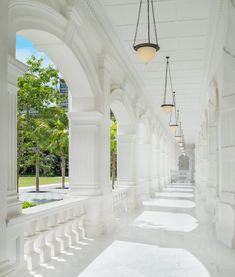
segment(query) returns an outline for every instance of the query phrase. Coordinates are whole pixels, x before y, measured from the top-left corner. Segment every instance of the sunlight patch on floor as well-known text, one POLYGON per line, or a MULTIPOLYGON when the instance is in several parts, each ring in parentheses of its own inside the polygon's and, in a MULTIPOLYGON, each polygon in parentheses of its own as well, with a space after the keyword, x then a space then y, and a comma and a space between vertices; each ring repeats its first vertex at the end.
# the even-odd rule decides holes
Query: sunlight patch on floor
POLYGON ((183 213, 157 212, 159 211, 145 211, 134 221, 133 225, 137 227, 153 229, 163 229, 169 231, 174 231, 189 232, 195 229, 198 225, 198 220, 193 217, 187 214, 183 213))
POLYGON ((193 208, 195 207, 195 203, 191 201, 187 200, 169 199, 152 199, 154 200, 149 200, 143 201, 143 206, 148 207, 162 207, 179 208, 193 208))
POLYGON ((77 276, 82 277, 171 277, 210 277, 208 272, 199 260, 187 251, 183 249, 165 248, 160 248, 156 246, 138 243, 119 241, 114 241, 111 245, 98 256, 82 273, 77 276))
POLYGON ((158 192, 160 193, 156 193, 156 197, 162 197, 177 198, 192 198, 195 196, 191 193, 187 193, 177 192, 158 192))
POLYGON ((189 192, 193 193, 195 191, 191 188, 178 188, 172 187, 168 187, 166 188, 162 191, 169 192, 184 192, 188 193, 189 192))

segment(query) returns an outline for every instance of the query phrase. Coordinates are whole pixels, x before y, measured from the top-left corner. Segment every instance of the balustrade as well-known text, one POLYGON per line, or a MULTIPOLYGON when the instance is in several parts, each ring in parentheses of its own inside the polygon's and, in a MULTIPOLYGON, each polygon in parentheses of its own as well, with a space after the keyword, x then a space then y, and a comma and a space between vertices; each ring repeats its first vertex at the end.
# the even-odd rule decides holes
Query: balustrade
POLYGON ((41 263, 45 263, 53 257, 56 256, 67 248, 73 245, 83 238, 84 234, 83 221, 85 213, 84 210, 84 200, 71 199, 45 205, 34 207, 24 211, 25 216, 24 219, 24 234, 25 238, 24 253, 28 268, 31 271, 41 263))
POLYGON ((117 215, 122 214, 122 213, 127 211, 128 203, 127 205, 128 199, 128 190, 126 189, 119 189, 121 190, 113 191, 113 210, 115 215, 117 215))

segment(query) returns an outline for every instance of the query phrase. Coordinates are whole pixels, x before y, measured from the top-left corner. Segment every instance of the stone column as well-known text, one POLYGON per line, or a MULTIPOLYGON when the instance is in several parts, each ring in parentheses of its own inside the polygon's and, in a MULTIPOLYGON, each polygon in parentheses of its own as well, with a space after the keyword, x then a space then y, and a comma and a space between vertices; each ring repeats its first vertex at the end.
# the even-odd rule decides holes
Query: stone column
POLYGON ((125 134, 121 135, 117 135, 117 183, 118 187, 133 186, 135 185, 135 177, 136 169, 135 164, 136 166, 135 153, 135 140, 136 136, 132 134, 125 134))
POLYGON ((200 181, 200 186, 201 194, 203 199, 206 200, 207 189, 208 183, 208 129, 207 120, 204 120, 204 122, 202 128, 201 138, 200 149, 200 176, 201 174, 200 181))
POLYGON ((159 152, 158 145, 156 143, 152 143, 151 150, 151 178, 150 195, 151 197, 155 197, 156 192, 159 190, 158 185, 158 158, 159 152))
POLYGON ((166 145, 164 142, 163 149, 163 186, 166 187, 167 183, 167 150, 166 145))
POLYGON ((163 142, 161 138, 160 147, 159 159, 160 167, 159 165, 160 171, 159 179, 160 183, 160 189, 161 191, 164 187, 164 170, 165 166, 164 161, 164 157, 163 142))
POLYGON ((132 134, 121 134, 117 136, 117 189, 121 188, 128 188, 128 194, 129 192, 128 201, 127 205, 129 209, 133 209, 139 205, 139 200, 137 196, 136 185, 136 135, 132 134))
POLYGON ((110 82, 109 73, 107 68, 108 64, 106 57, 101 57, 99 66, 99 79, 100 81, 99 94, 96 99, 94 99, 97 110, 75 111, 69 113, 70 125, 70 184, 72 196, 82 196, 89 197, 86 203, 86 214, 84 223, 87 236, 97 236, 107 231, 112 228, 114 220, 113 208, 112 203, 113 198, 110 177, 110 82))
POLYGON ((9 264, 7 253, 7 190, 9 182, 9 165, 10 167, 9 151, 11 140, 10 133, 9 118, 11 110, 10 109, 10 102, 8 90, 7 86, 8 84, 8 43, 7 45, 8 37, 8 0, 3 0, 0 4, 0 38, 1 36, 0 45, 0 109, 0 128, 1 132, 0 141, 0 151, 1 155, 0 164, 0 275, 4 276, 11 272, 13 269, 9 264))
POLYGON ((215 119, 215 107, 210 101, 209 106, 209 127, 208 134, 209 132, 208 145, 208 175, 208 184, 206 198, 207 196, 207 207, 209 211, 210 212, 214 215, 215 211, 216 199, 216 185, 217 179, 216 181, 217 173, 217 162, 216 158, 217 138, 217 131, 215 119))
POLYGON ((151 146, 149 142, 138 140, 136 146, 137 157, 136 162, 137 162, 136 166, 137 166, 136 172, 137 186, 137 192, 141 199, 145 199, 149 198, 150 192, 150 154, 151 146))
POLYGON ((17 84, 17 80, 19 76, 23 75, 25 70, 26 70, 26 66, 23 65, 14 58, 10 56, 8 63, 8 83, 9 103, 10 107, 9 112, 9 123, 8 121, 9 127, 10 138, 9 147, 9 164, 10 166, 8 172, 8 185, 7 189, 8 199, 8 212, 7 210, 8 217, 13 217, 21 213, 21 204, 18 199, 17 186, 17 93, 18 89, 17 84))
POLYGON ((219 199, 217 205, 217 225, 216 223, 217 238, 228 246, 228 247, 235 248, 235 182, 235 127, 234 123, 235 113, 235 92, 228 96, 223 98, 221 117, 221 182, 220 186, 219 199))
POLYGON ((170 146, 166 145, 166 150, 165 161, 166 165, 165 174, 166 177, 164 178, 166 178, 165 183, 166 186, 169 185, 170 181, 170 158, 169 151, 169 147, 170 146))
POLYGON ((101 131, 101 122, 103 118, 102 114, 98 112, 92 111, 94 112, 71 112, 68 114, 69 118, 70 137, 69 150, 70 150, 69 157, 69 179, 71 190, 71 194, 75 196, 95 196, 103 194, 103 184, 101 184, 100 151, 101 139, 100 141, 101 131))

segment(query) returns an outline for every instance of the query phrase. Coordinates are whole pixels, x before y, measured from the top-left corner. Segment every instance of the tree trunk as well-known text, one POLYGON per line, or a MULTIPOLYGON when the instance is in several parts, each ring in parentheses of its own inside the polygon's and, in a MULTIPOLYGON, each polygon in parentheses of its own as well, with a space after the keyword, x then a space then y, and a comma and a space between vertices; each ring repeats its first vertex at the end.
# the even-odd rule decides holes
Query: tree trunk
POLYGON ((114 189, 115 178, 116 166, 116 157, 115 152, 113 152, 111 158, 111 169, 112 183, 112 189, 114 189))
POLYGON ((36 154, 35 152, 36 156, 35 165, 35 170, 36 186, 36 192, 39 192, 39 179, 40 175, 39 177, 40 165, 40 155, 38 142, 36 148, 36 154))
POLYGON ((19 171, 19 161, 17 161, 17 181, 16 179, 17 183, 17 193, 19 193, 19 174, 20 176, 19 171))
POLYGON ((62 183, 62 189, 65 189, 65 172, 66 164, 64 155, 61 155, 61 169, 62 183))

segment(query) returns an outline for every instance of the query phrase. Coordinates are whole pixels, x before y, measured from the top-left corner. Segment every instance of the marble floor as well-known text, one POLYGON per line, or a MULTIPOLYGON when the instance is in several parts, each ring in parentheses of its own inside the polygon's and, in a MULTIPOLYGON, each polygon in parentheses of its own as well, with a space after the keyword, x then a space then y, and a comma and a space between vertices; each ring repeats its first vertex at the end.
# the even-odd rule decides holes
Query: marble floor
POLYGON ((156 198, 147 200, 143 202, 143 208, 132 213, 121 217, 117 220, 116 227, 112 232, 98 238, 85 238, 77 245, 64 251, 63 254, 55 258, 47 264, 40 266, 35 272, 31 272, 29 276, 42 277, 59 276, 78 277, 197 277, 235 277, 235 250, 231 250, 216 241, 212 222, 205 211, 203 203, 198 194, 190 184, 175 184, 168 187, 162 192, 156 194, 156 198))

